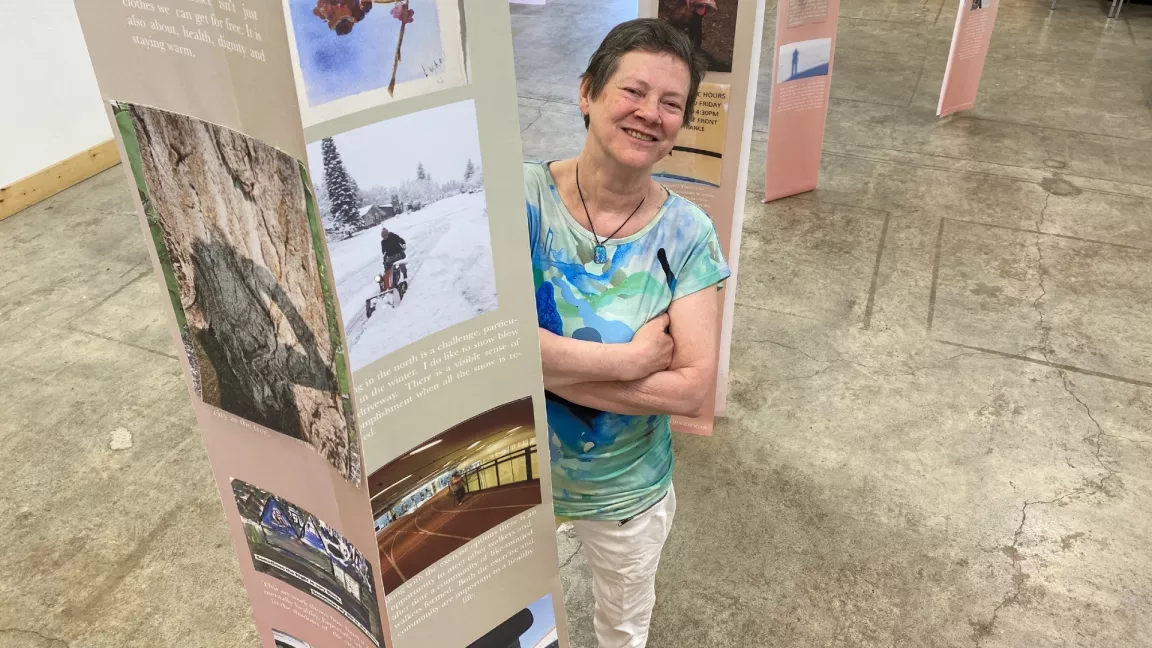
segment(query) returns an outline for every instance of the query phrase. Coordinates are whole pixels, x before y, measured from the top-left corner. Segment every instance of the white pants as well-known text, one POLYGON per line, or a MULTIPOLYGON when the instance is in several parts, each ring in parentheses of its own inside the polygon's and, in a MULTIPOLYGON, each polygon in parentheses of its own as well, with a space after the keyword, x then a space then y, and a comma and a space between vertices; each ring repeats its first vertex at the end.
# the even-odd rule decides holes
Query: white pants
POLYGON ((675 490, 670 487, 667 496, 651 508, 622 525, 615 521, 573 521, 572 525, 582 543, 582 549, 593 573, 593 592, 595 601, 594 626, 599 648, 644 648, 647 642, 650 621, 655 603, 655 577, 663 546, 668 536, 676 509, 675 490))

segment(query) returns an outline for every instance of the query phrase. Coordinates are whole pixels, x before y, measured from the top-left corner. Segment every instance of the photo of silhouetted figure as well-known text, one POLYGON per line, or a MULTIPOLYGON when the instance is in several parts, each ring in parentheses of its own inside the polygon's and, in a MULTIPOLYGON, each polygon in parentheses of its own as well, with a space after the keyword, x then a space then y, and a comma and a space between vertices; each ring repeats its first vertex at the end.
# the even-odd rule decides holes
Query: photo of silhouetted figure
POLYGON ((826 76, 830 73, 831 55, 831 38, 823 38, 789 43, 781 46, 778 51, 776 62, 777 71, 776 78, 777 84, 815 77, 826 76))

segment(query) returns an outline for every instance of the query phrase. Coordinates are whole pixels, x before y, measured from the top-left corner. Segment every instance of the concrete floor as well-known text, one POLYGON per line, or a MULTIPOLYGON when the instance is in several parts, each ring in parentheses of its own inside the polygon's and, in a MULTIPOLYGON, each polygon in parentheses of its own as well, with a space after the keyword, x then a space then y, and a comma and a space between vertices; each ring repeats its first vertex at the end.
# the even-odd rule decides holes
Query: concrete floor
MULTIPOLYGON (((770 2, 737 301, 729 415, 711 439, 677 436, 679 516, 662 565, 651 647, 693 646, 1152 647, 1152 162, 1152 7, 1129 5, 1122 20, 1110 24, 1099 1, 1066 0, 1051 14, 1046 0, 1003 0, 977 109, 940 122, 933 117, 954 18, 954 0, 843 0, 820 190, 765 206, 758 203, 774 13, 770 2)), ((0 471, 6 483, 0 506, 7 541, 0 546, 0 648, 238 646, 258 645, 208 466, 196 431, 123 174, 116 168, 0 224, 0 471)), ((544 8, 514 8, 525 157, 562 157, 580 147, 574 80, 601 35, 630 13, 631 1, 550 0, 544 8)), ((574 647, 592 648, 589 574, 573 538, 560 534, 574 647)))

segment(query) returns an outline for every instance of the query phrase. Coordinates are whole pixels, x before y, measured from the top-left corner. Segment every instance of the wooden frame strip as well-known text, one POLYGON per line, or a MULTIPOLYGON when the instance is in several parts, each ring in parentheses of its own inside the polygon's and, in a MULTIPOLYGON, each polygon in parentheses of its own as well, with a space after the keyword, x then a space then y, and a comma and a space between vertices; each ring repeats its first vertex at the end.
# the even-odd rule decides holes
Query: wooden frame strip
POLYGON ((120 158, 115 141, 110 139, 55 164, 47 168, 16 181, 5 187, 0 187, 0 221, 48 198, 119 163, 120 158))

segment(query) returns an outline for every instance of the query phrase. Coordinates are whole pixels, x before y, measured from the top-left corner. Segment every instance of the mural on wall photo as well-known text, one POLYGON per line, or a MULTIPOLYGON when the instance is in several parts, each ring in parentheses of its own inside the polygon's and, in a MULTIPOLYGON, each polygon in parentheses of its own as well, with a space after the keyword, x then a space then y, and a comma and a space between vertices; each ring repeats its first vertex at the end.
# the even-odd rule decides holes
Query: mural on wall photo
POLYGON ((308 174, 303 165, 288 154, 235 131, 187 116, 138 105, 118 103, 112 109, 123 139, 193 378, 193 388, 202 401, 238 417, 309 444, 346 478, 358 483, 361 475, 360 451, 349 393, 350 376, 336 313, 335 292, 329 283, 320 224, 308 174))
POLYGON ((372 567, 365 558, 344 536, 311 513, 278 496, 238 479, 232 479, 231 486, 255 569, 313 596, 340 612, 378 646, 383 647, 383 640, 377 593, 374 588, 372 567))
POLYGON ((390 593, 463 545, 508 520, 543 503, 535 425, 530 397, 502 405, 472 418, 421 444, 371 474, 368 480, 385 592, 390 593))
POLYGON ((739 0, 659 0, 658 18, 668 23, 687 34, 697 51, 706 60, 708 71, 728 73, 732 71, 736 32, 736 22, 739 4, 739 0))
POLYGON ((292 51, 305 125, 397 99, 416 96, 466 83, 461 18, 456 0, 284 0, 293 46, 292 51))
POLYGON ((497 308, 497 292, 474 102, 470 100, 442 106, 371 124, 309 145, 308 155, 313 177, 317 179, 321 219, 327 237, 353 371, 434 333, 497 308))

